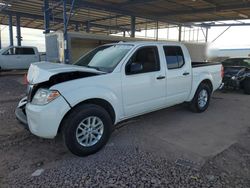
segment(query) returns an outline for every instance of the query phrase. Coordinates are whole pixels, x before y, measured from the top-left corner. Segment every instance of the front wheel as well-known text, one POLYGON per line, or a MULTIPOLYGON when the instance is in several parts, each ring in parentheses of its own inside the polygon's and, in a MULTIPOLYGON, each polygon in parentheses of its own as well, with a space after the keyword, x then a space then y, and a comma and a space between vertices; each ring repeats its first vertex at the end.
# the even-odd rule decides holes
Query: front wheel
POLYGON ((191 102, 190 107, 193 112, 195 112, 199 113, 203 112, 208 108, 210 100, 211 94, 211 89, 207 84, 201 83, 197 90, 193 99, 191 102))
POLYGON ((65 144, 70 151, 74 154, 80 156, 84 156, 92 154, 100 150, 107 142, 109 138, 112 131, 112 127, 113 127, 111 119, 107 111, 101 107, 97 105, 91 104, 83 104, 73 109, 63 122, 63 136, 65 144))

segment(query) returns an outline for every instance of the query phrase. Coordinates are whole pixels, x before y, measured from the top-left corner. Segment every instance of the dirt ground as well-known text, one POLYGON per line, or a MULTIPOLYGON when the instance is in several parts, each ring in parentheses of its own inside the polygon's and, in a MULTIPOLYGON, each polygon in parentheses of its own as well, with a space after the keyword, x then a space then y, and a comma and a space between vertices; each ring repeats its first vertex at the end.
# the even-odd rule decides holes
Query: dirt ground
POLYGON ((213 97, 209 108, 205 113, 195 114, 189 111, 186 105, 180 105, 145 115, 120 124, 113 134, 106 147, 96 154, 82 158, 76 157, 67 151, 60 136, 53 140, 41 139, 24 130, 15 118, 14 110, 18 102, 25 94, 26 87, 23 83, 23 76, 15 73, 0 75, 0 187, 250 187, 250 96, 245 95, 240 91, 231 91, 226 93, 216 92, 213 97), (38 170, 42 170, 36 175, 32 174, 38 170))

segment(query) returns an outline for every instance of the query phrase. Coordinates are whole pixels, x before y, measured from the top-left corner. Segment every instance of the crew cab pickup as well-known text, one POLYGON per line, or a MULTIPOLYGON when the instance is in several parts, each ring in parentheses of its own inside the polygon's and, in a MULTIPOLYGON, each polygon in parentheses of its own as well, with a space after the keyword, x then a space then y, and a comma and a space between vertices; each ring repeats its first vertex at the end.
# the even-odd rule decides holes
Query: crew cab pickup
POLYGON ((69 150, 73 153, 80 156, 88 155, 96 152, 103 147, 108 140, 115 125, 124 120, 157 110, 185 102, 189 103, 192 110, 196 112, 202 112, 206 110, 209 104, 210 98, 213 92, 218 89, 222 81, 222 66, 218 63, 213 64, 202 62, 192 63, 188 50, 183 44, 172 42, 130 42, 126 43, 118 43, 101 46, 88 53, 82 57, 72 65, 48 63, 45 62, 32 64, 29 69, 27 78, 29 83, 27 97, 21 100, 16 110, 16 115, 19 120, 24 123, 31 132, 39 137, 48 138, 53 138, 59 133, 63 134, 64 141, 69 150))
POLYGON ((43 55, 39 53, 37 48, 35 47, 24 46, 20 47, 10 46, 12 47, 3 48, 5 49, 0 50, 0 71, 3 70, 13 70, 24 69, 28 69, 31 63, 38 62, 42 60, 43 59, 43 55))

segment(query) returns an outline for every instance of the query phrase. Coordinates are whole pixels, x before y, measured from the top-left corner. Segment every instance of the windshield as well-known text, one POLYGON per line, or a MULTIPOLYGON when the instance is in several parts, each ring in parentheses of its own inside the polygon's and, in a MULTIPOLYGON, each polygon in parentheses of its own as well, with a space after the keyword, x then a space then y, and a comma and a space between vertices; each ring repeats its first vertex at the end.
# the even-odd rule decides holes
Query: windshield
POLYGON ((250 58, 235 58, 231 59, 228 59, 223 62, 222 61, 223 66, 239 66, 250 67, 250 58))
POLYGON ((112 72, 118 64, 132 48, 133 46, 134 45, 120 44, 117 44, 113 45, 109 45, 101 46, 95 49, 83 56, 73 64, 75 65, 82 66, 90 68, 92 68, 105 72, 112 72))

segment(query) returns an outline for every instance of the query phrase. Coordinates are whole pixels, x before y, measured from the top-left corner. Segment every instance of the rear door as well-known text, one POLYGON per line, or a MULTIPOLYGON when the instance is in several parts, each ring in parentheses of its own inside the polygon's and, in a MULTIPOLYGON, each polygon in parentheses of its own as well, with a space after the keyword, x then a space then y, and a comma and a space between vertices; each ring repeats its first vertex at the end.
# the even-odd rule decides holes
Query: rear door
POLYGON ((140 114, 154 110, 163 106, 166 98, 166 73, 164 68, 162 68, 162 63, 160 62, 158 46, 154 46, 148 46, 140 47, 135 51, 126 64, 123 71, 122 75, 122 90, 125 115, 126 117, 130 117, 135 115, 140 114), (142 70, 138 72, 131 72, 128 67, 133 63, 137 64, 142 66, 142 70))
POLYGON ((18 65, 20 69, 28 69, 31 63, 33 63, 39 61, 39 54, 35 54, 37 53, 35 51, 34 48, 28 47, 16 47, 16 58, 17 58, 19 63, 18 65))
MULTIPOLYGON (((188 97, 190 93, 192 81, 191 76, 191 59, 189 58, 185 58, 183 50, 181 46, 164 46, 163 47, 165 58, 167 77, 167 97, 168 105, 171 105, 181 103, 185 101, 188 97)), ((184 52, 188 53, 187 51, 184 52)))

